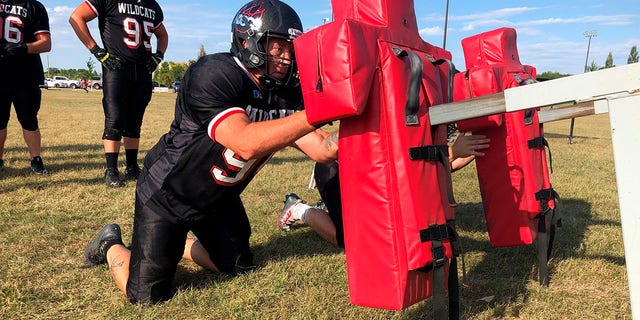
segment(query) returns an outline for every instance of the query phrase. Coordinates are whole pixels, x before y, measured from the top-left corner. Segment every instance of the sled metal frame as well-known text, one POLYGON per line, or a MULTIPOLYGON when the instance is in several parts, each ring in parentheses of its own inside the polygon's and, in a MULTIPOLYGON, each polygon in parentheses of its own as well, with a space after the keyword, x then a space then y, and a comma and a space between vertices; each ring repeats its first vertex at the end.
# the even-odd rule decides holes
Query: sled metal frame
POLYGON ((609 113, 613 152, 628 280, 629 285, 632 319, 640 320, 640 207, 634 204, 634 200, 640 199, 640 167, 636 160, 640 153, 640 137, 636 126, 640 121, 640 63, 626 65, 508 89, 503 92, 476 98, 435 106, 429 109, 430 120, 432 125, 444 124, 489 115, 535 108, 542 108, 538 115, 541 123, 605 113, 609 113))

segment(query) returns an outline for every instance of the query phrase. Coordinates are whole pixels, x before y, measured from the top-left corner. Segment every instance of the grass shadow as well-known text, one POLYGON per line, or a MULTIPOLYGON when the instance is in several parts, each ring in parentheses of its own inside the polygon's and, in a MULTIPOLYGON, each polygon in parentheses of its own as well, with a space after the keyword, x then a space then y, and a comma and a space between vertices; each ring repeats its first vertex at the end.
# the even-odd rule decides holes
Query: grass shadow
MULTIPOLYGON (((569 128, 567 128, 567 134, 547 133, 544 134, 544 137, 548 139, 567 139, 568 141, 569 135, 569 128)), ((575 133, 572 137, 572 142, 580 141, 593 140, 601 140, 601 138, 599 137, 589 136, 585 136, 575 135, 575 133)))
MULTIPOLYGON (((488 240, 477 240, 478 236, 470 237, 463 236, 460 240, 463 252, 463 259, 467 258, 472 266, 464 271, 464 276, 460 277, 460 315, 476 315, 491 310, 491 317, 497 319, 521 316, 519 306, 525 306, 530 294, 527 287, 532 281, 538 283, 537 242, 531 245, 493 248, 488 240), (488 296, 495 296, 491 303, 479 300, 488 296), (522 301, 514 306, 513 301, 522 301), (512 305, 508 308, 502 307, 512 305)), ((588 202, 578 199, 561 199, 557 213, 562 221, 562 226, 557 229, 550 261, 549 260, 550 286, 553 286, 554 266, 562 260, 584 255, 581 246, 588 226, 593 224, 591 206, 588 202)), ((482 203, 463 203, 456 208, 456 221, 458 232, 487 233, 482 203)), ((402 319, 415 319, 431 317, 431 299, 428 299, 424 306, 408 310, 402 319)), ((603 258, 624 266, 624 258, 611 256, 603 258)), ((463 273, 462 259, 458 258, 459 275, 463 273)))
POLYGON ((271 165, 279 165, 289 163, 297 163, 301 162, 310 161, 309 157, 302 153, 303 152, 298 152, 292 155, 290 154, 284 155, 281 151, 280 153, 270 159, 268 163, 271 165))
MULTIPOLYGON (((291 232, 272 236, 264 243, 252 246, 252 251, 256 267, 255 272, 272 262, 283 261, 290 257, 297 257, 340 254, 343 250, 336 247, 323 240, 309 227, 300 227, 291 232)), ((205 290, 211 287, 214 283, 218 283, 228 281, 234 277, 198 267, 198 271, 179 264, 176 274, 173 285, 175 292, 189 289, 200 290, 205 290)))
POLYGON ((229 281, 232 277, 228 275, 215 272, 200 267, 199 270, 194 271, 192 268, 188 268, 182 265, 178 265, 178 266, 173 283, 174 294, 179 291, 183 291, 188 289, 201 290, 209 289, 214 283, 217 283, 229 281))
POLYGON ((291 257, 299 257, 323 255, 332 255, 344 251, 323 240, 309 227, 303 227, 287 233, 278 235, 273 235, 265 242, 252 247, 255 262, 258 266, 262 266, 272 261, 281 261, 291 257))
MULTIPOLYGON (((104 184, 102 173, 105 167, 105 158, 102 144, 80 144, 47 146, 42 148, 42 152, 44 163, 50 175, 36 176, 31 172, 29 158, 26 147, 16 146, 5 149, 5 156, 9 153, 10 157, 5 157, 5 168, 0 174, 0 180, 21 179, 20 183, 12 183, 2 188, 4 192, 10 192, 22 188, 40 190, 52 185, 59 187, 78 184, 87 186, 104 184), (83 178, 76 174, 65 174, 65 172, 81 172, 95 170, 101 171, 98 175, 88 178, 83 178), (64 158, 57 158, 56 155, 64 155, 64 158), (19 157, 25 160, 15 159, 19 157)), ((139 149, 138 163, 142 165, 144 157, 148 150, 139 149)), ((124 167, 124 148, 120 153, 120 164, 124 167)))

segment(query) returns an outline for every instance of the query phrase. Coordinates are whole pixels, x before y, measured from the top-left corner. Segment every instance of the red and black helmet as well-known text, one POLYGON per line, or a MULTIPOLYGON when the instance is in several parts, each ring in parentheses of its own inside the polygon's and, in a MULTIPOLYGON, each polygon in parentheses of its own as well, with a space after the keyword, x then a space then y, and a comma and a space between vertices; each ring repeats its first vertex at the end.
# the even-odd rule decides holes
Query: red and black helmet
MULTIPOLYGON (((231 53, 235 56, 248 68, 262 68, 270 58, 265 47, 268 38, 273 37, 291 41, 302 34, 303 27, 299 16, 289 5, 277 0, 254 0, 244 5, 237 13, 232 22, 232 30, 231 53), (246 42, 246 47, 242 45, 246 42)), ((267 69, 264 73, 263 79, 259 79, 270 88, 285 85, 297 85, 297 69, 295 65, 295 57, 292 56, 288 76, 283 79, 280 79, 270 76, 267 69)))

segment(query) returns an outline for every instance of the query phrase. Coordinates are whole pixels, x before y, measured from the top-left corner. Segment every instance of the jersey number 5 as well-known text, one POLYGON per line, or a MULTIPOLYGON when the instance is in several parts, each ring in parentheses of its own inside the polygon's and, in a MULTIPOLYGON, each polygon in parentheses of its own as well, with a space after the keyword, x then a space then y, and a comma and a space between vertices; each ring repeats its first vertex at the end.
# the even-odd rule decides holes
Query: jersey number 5
POLYGON ((139 21, 133 18, 129 17, 124 19, 123 24, 123 28, 125 32, 128 36, 123 38, 123 42, 130 48, 135 49, 139 47, 142 43, 147 50, 151 50, 151 45, 150 41, 151 37, 155 30, 155 29, 152 23, 148 21, 143 21, 141 26, 139 21))
POLYGON ((23 26, 22 20, 18 17, 13 16, 9 16, 4 19, 0 18, 0 39, 5 39, 9 43, 21 43, 23 37, 21 31, 17 28, 23 26))

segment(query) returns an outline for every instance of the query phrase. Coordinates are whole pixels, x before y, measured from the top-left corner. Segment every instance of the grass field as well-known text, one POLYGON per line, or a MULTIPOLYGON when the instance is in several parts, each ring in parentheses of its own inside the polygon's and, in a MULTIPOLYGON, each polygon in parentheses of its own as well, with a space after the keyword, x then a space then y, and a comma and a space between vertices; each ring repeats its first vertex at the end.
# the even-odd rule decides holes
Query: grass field
MULTIPOLYGON (((245 276, 230 278, 203 270, 191 263, 181 262, 175 282, 178 294, 171 300, 159 306, 143 307, 130 305, 112 283, 106 267, 82 268, 82 250, 104 224, 114 221, 122 226, 125 242, 130 238, 133 214, 134 184, 118 189, 108 189, 103 182, 104 160, 101 141, 103 121, 101 91, 63 90, 44 90, 40 121, 43 138, 43 158, 51 174, 47 176, 33 176, 29 170, 29 159, 19 126, 12 112, 4 158, 7 169, 0 174, 0 319, 387 319, 429 319, 431 314, 431 301, 427 300, 400 311, 379 310, 350 305, 344 253, 319 239, 308 227, 286 234, 276 228, 275 220, 285 194, 294 191, 310 202, 318 201, 317 191, 307 189, 312 163, 296 150, 288 149, 278 152, 243 195, 253 228, 251 241, 258 270, 245 276)), ((536 247, 492 248, 488 241, 474 167, 468 167, 454 174, 454 186, 459 207, 456 212, 465 261, 465 277, 462 281, 462 319, 630 319, 631 315, 608 120, 607 114, 576 119, 574 144, 567 144, 569 121, 550 123, 545 126, 553 157, 552 183, 562 198, 558 206, 564 225, 559 229, 550 266, 552 277, 550 287, 541 287, 537 281, 536 247), (480 299, 493 296, 489 302, 480 299)), ((143 127, 141 149, 142 156, 168 128, 173 115, 175 94, 156 93, 149 107, 143 127)))

